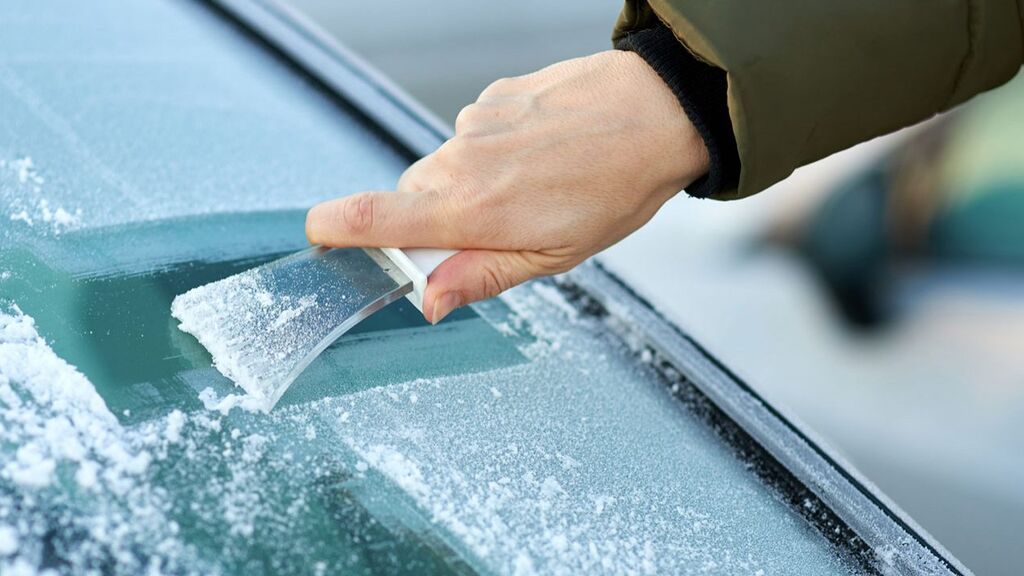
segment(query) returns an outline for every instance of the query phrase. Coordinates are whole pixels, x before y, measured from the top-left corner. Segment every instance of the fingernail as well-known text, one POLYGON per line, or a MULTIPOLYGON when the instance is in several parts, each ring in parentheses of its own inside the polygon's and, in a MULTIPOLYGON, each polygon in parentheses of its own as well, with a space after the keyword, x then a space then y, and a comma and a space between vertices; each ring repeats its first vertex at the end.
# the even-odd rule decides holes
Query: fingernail
POLYGON ((319 238, 318 235, 320 227, 321 215, 319 214, 322 210, 321 205, 316 205, 309 209, 306 216, 305 229, 307 240, 312 244, 318 243, 319 238))
POLYGON ((439 297, 435 302, 434 307, 434 311, 432 323, 436 324, 462 304, 461 296, 456 292, 447 292, 439 297))

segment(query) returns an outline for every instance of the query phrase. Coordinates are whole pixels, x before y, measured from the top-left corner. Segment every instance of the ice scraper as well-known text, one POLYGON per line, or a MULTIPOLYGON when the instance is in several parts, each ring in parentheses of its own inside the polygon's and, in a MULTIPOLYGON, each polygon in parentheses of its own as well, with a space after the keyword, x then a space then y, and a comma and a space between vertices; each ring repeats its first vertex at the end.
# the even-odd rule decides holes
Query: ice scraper
POLYGON ((179 328, 195 337, 212 355, 214 366, 243 389, 259 407, 269 411, 298 376, 324 349, 359 322, 404 295, 421 311, 429 273, 455 252, 439 249, 347 248, 333 249, 313 247, 221 280, 195 288, 174 298, 171 313, 180 323, 179 328))

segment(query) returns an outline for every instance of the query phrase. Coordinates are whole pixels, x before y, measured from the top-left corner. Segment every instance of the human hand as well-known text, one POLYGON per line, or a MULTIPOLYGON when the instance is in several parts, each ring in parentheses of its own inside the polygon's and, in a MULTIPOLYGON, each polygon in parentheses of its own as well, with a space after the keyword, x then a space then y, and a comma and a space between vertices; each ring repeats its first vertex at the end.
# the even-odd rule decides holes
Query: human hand
POLYGON ((494 296, 531 278, 564 272, 625 237, 648 221, 669 198, 708 170, 707 150, 670 89, 641 58, 632 52, 610 51, 555 64, 526 76, 497 80, 457 116, 454 137, 406 170, 394 191, 365 192, 318 204, 307 214, 306 231, 309 242, 334 247, 367 246, 461 248, 431 274, 424 298, 423 315, 434 324, 459 306, 494 296))

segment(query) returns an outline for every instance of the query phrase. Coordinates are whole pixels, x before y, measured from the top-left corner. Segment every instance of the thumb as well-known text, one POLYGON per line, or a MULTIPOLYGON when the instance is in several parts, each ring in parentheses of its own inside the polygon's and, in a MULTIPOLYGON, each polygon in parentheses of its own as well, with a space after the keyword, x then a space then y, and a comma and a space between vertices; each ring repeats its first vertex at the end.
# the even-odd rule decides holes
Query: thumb
POLYGON ((523 251, 464 250, 447 259, 431 273, 424 296, 423 315, 434 325, 455 309, 473 302, 493 297, 510 288, 543 273, 523 251))

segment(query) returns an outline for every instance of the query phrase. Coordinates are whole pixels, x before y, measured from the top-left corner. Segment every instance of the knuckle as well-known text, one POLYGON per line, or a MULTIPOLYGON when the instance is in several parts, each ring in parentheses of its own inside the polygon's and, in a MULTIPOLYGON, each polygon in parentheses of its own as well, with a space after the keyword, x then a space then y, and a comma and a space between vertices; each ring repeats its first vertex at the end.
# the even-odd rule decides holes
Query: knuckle
POLYGON ((480 96, 484 98, 499 95, 507 92, 511 89, 514 82, 513 78, 500 78, 490 83, 482 92, 480 96))
POLYGON ((456 137, 464 140, 484 143, 489 135, 500 132, 507 127, 510 119, 514 119, 520 116, 517 103, 506 102, 504 99, 472 104, 462 109, 456 117, 455 126, 456 137))
POLYGON ((356 234, 364 234, 368 232, 373 228, 375 213, 376 195, 372 194, 358 194, 358 195, 350 197, 344 202, 341 215, 343 224, 349 232, 356 234))
POLYGON ((470 104, 460 110, 455 121, 455 129, 457 135, 470 129, 474 125, 477 114, 477 106, 474 104, 470 104))
POLYGON ((419 178, 417 174, 407 171, 400 177, 396 185, 396 191, 403 192, 418 192, 423 190, 424 186, 423 182, 419 178))

